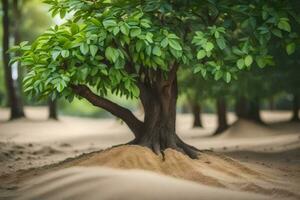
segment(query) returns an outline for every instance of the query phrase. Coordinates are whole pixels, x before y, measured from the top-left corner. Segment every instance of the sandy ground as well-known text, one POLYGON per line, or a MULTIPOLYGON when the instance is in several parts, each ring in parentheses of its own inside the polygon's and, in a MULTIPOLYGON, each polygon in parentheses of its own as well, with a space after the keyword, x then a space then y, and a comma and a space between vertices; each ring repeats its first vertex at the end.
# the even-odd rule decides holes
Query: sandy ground
MULTIPOLYGON (((198 160, 191 160, 182 155, 170 151, 170 163, 175 166, 182 166, 174 170, 150 151, 145 155, 145 149, 134 149, 137 147, 129 147, 118 152, 108 151, 81 157, 80 162, 69 161, 55 166, 39 168, 39 170, 17 171, 21 169, 35 168, 59 162, 71 157, 75 157, 83 153, 91 152, 129 141, 132 137, 127 127, 114 119, 86 119, 70 117, 60 117, 59 122, 46 120, 47 114, 45 108, 26 108, 26 114, 29 118, 7 123, 8 111, 0 108, 0 171, 1 177, 0 182, 0 199, 8 199, 20 185, 18 184, 37 174, 63 168, 67 166, 104 166, 129 169, 144 169, 171 176, 192 181, 215 189, 222 188, 228 191, 241 191, 252 192, 281 199, 300 199, 300 124, 294 123, 286 123, 290 116, 289 112, 263 112, 262 117, 269 125, 262 126, 245 121, 235 122, 234 114, 228 113, 230 123, 234 125, 223 134, 217 137, 209 137, 216 127, 216 119, 214 114, 203 114, 204 129, 191 129, 192 119, 190 115, 178 115, 177 122, 177 131, 184 141, 195 146, 200 149, 207 149, 223 153, 223 155, 206 151, 198 160), (149 162, 157 166, 149 169, 149 162), (136 156, 130 158, 126 157, 127 154, 136 156), (181 169, 192 169, 193 172, 181 169), (141 161, 141 156, 146 159, 141 161), (112 155, 116 155, 112 161, 112 155), (125 162, 129 159, 133 162, 125 162)), ((81 169, 83 174, 87 170, 81 169)))

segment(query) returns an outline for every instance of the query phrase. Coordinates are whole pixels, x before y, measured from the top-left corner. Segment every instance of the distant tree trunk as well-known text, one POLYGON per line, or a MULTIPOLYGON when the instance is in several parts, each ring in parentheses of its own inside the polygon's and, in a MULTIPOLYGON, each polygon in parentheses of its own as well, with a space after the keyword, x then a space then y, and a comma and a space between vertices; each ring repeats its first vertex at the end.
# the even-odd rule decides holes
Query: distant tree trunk
POLYGON ((53 119, 56 120, 58 119, 57 110, 57 102, 55 99, 54 101, 50 100, 48 102, 49 115, 49 119, 53 119))
POLYGON ((192 106, 193 118, 194 119, 193 123, 193 127, 203 127, 201 117, 201 107, 198 103, 194 103, 192 106))
POLYGON ((19 118, 24 117, 24 114, 22 105, 13 82, 12 75, 11 67, 9 65, 10 56, 7 52, 9 48, 9 36, 10 38, 9 31, 9 5, 8 0, 2 0, 3 18, 2 16, 3 36, 3 42, 2 40, 3 48, 2 52, 3 54, 3 61, 5 73, 5 81, 7 90, 8 98, 8 102, 10 107, 11 113, 10 119, 15 119, 19 118))
POLYGON ((293 96, 293 115, 291 120, 294 121, 300 121, 299 116, 299 95, 295 94, 293 96))
MULTIPOLYGON (((15 45, 18 45, 21 41, 20 29, 21 25, 21 2, 23 1, 17 0, 13 0, 13 10, 14 28, 14 41, 15 45)), ((17 70, 18 78, 16 82, 14 82, 16 85, 16 93, 18 97, 20 106, 21 106, 21 109, 23 109, 23 105, 22 90, 22 71, 21 64, 19 61, 17 64, 17 70)), ((18 54, 15 56, 19 56, 18 54)))
POLYGON ((184 113, 189 113, 189 105, 186 103, 185 102, 182 106, 181 112, 184 113))
POLYGON ((271 111, 275 110, 275 108, 274 97, 272 97, 274 96, 270 97, 269 102, 269 108, 271 111))
POLYGON ((218 126, 214 134, 215 135, 217 135, 225 131, 228 127, 227 117, 226 106, 226 102, 224 97, 221 97, 217 98, 217 114, 218 122, 218 126))
POLYGON ((235 109, 235 113, 237 117, 237 118, 241 119, 239 118, 246 118, 247 108, 247 102, 245 97, 240 97, 236 100, 235 109))
POLYGON ((249 101, 249 110, 248 108, 247 118, 245 119, 251 120, 251 121, 263 124, 263 122, 260 116, 260 110, 259 99, 257 98, 255 98, 249 101))

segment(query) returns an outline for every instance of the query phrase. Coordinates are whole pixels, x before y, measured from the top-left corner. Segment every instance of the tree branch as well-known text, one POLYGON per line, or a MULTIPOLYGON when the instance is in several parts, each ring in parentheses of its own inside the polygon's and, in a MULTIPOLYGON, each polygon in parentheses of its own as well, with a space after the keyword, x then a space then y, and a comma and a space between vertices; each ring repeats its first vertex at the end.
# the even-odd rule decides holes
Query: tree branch
POLYGON ((137 139, 142 132, 143 122, 142 122, 135 117, 131 111, 109 100, 99 96, 93 93, 90 89, 90 88, 85 85, 71 85, 71 87, 75 94, 76 94, 86 99, 92 104, 95 106, 100 107, 106 110, 115 116, 123 120, 131 130, 134 134, 137 139))

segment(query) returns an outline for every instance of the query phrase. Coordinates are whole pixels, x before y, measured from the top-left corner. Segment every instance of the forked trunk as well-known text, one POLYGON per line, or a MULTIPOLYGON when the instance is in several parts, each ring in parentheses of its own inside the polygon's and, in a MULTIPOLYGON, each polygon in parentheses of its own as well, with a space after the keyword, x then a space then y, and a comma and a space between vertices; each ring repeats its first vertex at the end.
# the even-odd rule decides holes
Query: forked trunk
POLYGON ((143 96, 141 99, 144 107, 145 113, 144 122, 142 128, 142 130, 132 143, 144 146, 151 148, 154 152, 158 154, 163 153, 164 150, 168 148, 172 148, 187 154, 192 158, 197 158, 198 150, 191 146, 186 144, 177 136, 176 131, 176 104, 178 92, 177 85, 177 80, 174 80, 172 83, 164 85, 165 84, 160 84, 153 88, 148 88, 147 92, 143 91, 143 96))
POLYGON ((193 104, 192 108, 193 116, 193 127, 203 127, 201 117, 201 107, 198 103, 194 103, 196 104, 193 104))
POLYGON ((300 121, 299 116, 299 96, 296 94, 294 94, 293 97, 293 115, 291 120, 294 121, 300 121))
POLYGON ((219 97, 218 99, 217 97, 217 114, 218 122, 218 126, 214 134, 215 135, 217 135, 225 131, 228 127, 227 119, 226 106, 226 102, 224 98, 223 97, 219 97))
POLYGON ((173 67, 169 73, 167 80, 161 71, 156 71, 156 76, 154 80, 150 81, 147 74, 144 82, 139 82, 137 83, 140 90, 140 98, 143 105, 145 115, 144 116, 144 121, 141 121, 135 117, 131 111, 109 100, 95 94, 85 85, 72 85, 71 87, 76 94, 85 98, 94 105, 105 109, 125 122, 133 133, 135 137, 135 139, 127 144, 134 144, 144 146, 152 149, 155 153, 163 155, 163 151, 168 148, 174 149, 186 154, 193 159, 198 157, 199 150, 183 142, 176 133, 176 103, 178 94, 177 79, 176 75, 177 67, 173 67))

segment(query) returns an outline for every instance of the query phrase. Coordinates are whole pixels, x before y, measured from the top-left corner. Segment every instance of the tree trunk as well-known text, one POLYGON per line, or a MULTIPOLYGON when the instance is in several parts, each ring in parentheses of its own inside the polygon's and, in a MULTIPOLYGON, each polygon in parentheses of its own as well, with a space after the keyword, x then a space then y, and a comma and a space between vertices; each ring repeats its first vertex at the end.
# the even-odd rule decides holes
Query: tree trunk
POLYGON ((296 122, 300 121, 299 116, 299 96, 296 94, 294 94, 293 97, 293 115, 291 120, 296 122))
POLYGON ((156 71, 155 77, 154 81, 149 81, 147 73, 145 76, 145 80, 136 82, 140 90, 140 98, 143 105, 145 114, 143 122, 136 118, 131 111, 109 100, 95 94, 85 85, 71 85, 71 87, 76 94, 88 100, 94 105, 104 109, 123 120, 134 134, 135 139, 127 144, 134 144, 144 146, 152 149, 155 153, 164 155, 163 151, 168 148, 174 149, 186 154, 193 159, 198 157, 199 150, 183 142, 176 133, 176 105, 178 93, 177 80, 176 72, 178 68, 173 66, 169 74, 167 79, 165 79, 164 73, 160 71, 156 71))
MULTIPOLYGON (((22 1, 18 0, 13 0, 13 10, 14 28, 14 44, 18 46, 21 41, 20 29, 21 25, 21 7, 22 1)), ((23 87, 22 78, 22 73, 21 62, 17 62, 17 71, 18 77, 16 81, 14 81, 16 90, 16 94, 19 102, 20 109, 24 110, 23 109, 23 103, 22 92, 23 90, 22 85, 23 87)), ((19 54, 14 55, 17 56, 19 56, 19 54)))
POLYGON ((217 98, 217 113, 218 123, 218 127, 215 132, 214 135, 217 135, 225 131, 228 127, 227 119, 226 104, 225 98, 221 97, 217 98))
POLYGON ((48 102, 49 118, 50 119, 58 120, 56 119, 58 119, 57 110, 57 102, 55 99, 54 101, 50 100, 48 102))
POLYGON ((17 91, 12 78, 12 73, 10 65, 9 67, 9 62, 10 58, 8 53, 7 52, 9 48, 9 5, 8 0, 2 0, 3 18, 2 16, 3 36, 3 51, 2 49, 3 57, 3 61, 5 73, 5 80, 8 97, 8 102, 10 107, 11 113, 10 119, 15 119, 19 118, 24 117, 24 114, 22 105, 20 99, 19 100, 20 96, 17 93, 17 91))
POLYGON ((244 97, 240 97, 236 100, 235 109, 235 113, 237 117, 237 118, 241 119, 239 118, 246 118, 247 109, 247 105, 246 98, 244 97))
POLYGON ((163 155, 163 151, 168 148, 172 148, 187 154, 192 158, 197 158, 198 150, 191 146, 186 144, 177 136, 176 131, 176 105, 178 93, 177 82, 176 77, 175 80, 168 84, 163 84, 159 82, 155 88, 147 88, 147 92, 141 91, 143 93, 141 98, 145 111, 145 116, 143 125, 142 132, 132 143, 148 147, 152 149, 156 154, 162 153, 163 155))
POLYGON ((194 120, 193 125, 194 129, 196 127, 203 127, 201 117, 201 106, 197 103, 196 103, 192 105, 193 118, 194 120))
POLYGON ((269 98, 269 109, 272 111, 276 110, 275 109, 275 105, 274 98, 273 96, 269 98))
POLYGON ((249 107, 246 119, 262 124, 263 124, 263 122, 260 116, 260 111, 259 100, 260 99, 256 98, 249 101, 249 107))

